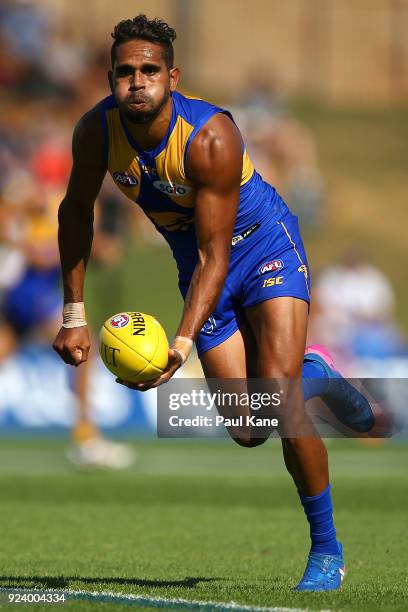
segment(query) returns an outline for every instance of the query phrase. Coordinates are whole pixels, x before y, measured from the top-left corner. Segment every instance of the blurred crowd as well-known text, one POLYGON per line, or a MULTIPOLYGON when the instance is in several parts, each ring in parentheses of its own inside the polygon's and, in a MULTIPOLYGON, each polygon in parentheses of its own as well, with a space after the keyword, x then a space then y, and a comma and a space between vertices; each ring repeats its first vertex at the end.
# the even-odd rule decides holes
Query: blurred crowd
MULTIPOLYGON (((57 236, 57 211, 64 194, 71 167, 71 137, 73 126, 86 108, 92 106, 97 98, 105 95, 106 65, 95 49, 93 55, 71 35, 53 13, 36 2, 7 0, 0 5, 0 83, 1 103, 0 126, 0 367, 18 351, 24 351, 32 345, 49 349, 61 323, 62 303, 57 236)), ((69 373, 68 380, 75 397, 75 414, 70 458, 76 463, 121 468, 133 462, 133 454, 128 447, 105 440, 93 422, 90 412, 89 379, 91 364, 69 373)), ((129 207, 123 205, 107 180, 96 203, 96 229, 91 265, 116 265, 119 261, 127 231, 129 207)))
MULTIPOLYGON (((366 376, 365 361, 408 357, 408 345, 396 323, 395 294, 392 286, 386 275, 370 262, 359 243, 349 246, 338 263, 319 270, 317 274, 313 274, 312 291, 312 305, 309 322, 308 344, 320 343, 329 347, 341 369, 350 376, 366 376)), ((324 183, 319 166, 315 141, 308 127, 292 117, 279 91, 279 87, 273 75, 269 74, 267 78, 257 77, 247 82, 244 94, 232 110, 241 129, 255 165, 265 179, 275 186, 283 194, 290 208, 299 218, 303 234, 313 231, 324 230, 326 196, 324 183)))
POLYGON ((247 147, 255 166, 266 181, 275 186, 284 197, 293 213, 299 216, 302 231, 317 230, 324 222, 325 186, 319 165, 315 141, 311 132, 306 125, 297 120, 292 116, 280 91, 279 82, 273 72, 261 73, 256 69, 249 71, 249 75, 245 83, 245 88, 231 109, 235 119, 245 137, 247 147))
MULTIPOLYGON (((2 332, 0 336, 0 360, 12 349, 19 337, 31 331, 47 341, 54 333, 56 319, 60 320, 61 305, 57 240, 57 210, 65 190, 71 166, 71 136, 73 127, 83 111, 106 93, 106 60, 96 48, 93 53, 72 36, 54 14, 39 3, 23 0, 17 2, 5 0, 0 7, 0 81, 1 101, 0 134, 0 295, 2 318, 2 332)), ((106 180, 97 203, 95 240, 92 256, 94 264, 103 263, 109 265, 119 260, 128 222, 129 207, 123 206, 119 195, 113 190, 110 182, 106 180)))
MULTIPOLYGON (((48 344, 60 324, 61 308, 57 239, 57 209, 63 195, 71 165, 70 140, 73 126, 82 113, 107 94, 108 41, 89 46, 52 11, 34 0, 3 0, 0 7, 0 82, 1 104, 0 127, 0 362, 10 356, 29 337, 48 344)), ((300 217, 302 229, 313 231, 324 225, 325 190, 313 136, 305 125, 291 117, 274 76, 270 74, 246 83, 245 91, 230 108, 245 137, 250 154, 259 172, 283 193, 290 207, 300 217)), ((311 339, 334 346, 344 358, 366 356, 380 357, 405 354, 406 350, 394 321, 394 293, 385 275, 362 260, 361 254, 349 253, 338 266, 323 271, 315 281, 315 303, 311 325, 311 339)), ((122 197, 107 178, 97 203, 96 232, 92 256, 94 264, 113 265, 120 261, 124 239, 135 229, 142 240, 161 248, 162 243, 136 208, 124 204, 122 197)))
MULTIPOLYGON (((336 264, 325 268, 318 275, 314 284, 312 307, 309 323, 309 343, 321 343, 329 347, 336 358, 337 364, 344 373, 352 377, 369 375, 363 365, 375 360, 382 361, 408 357, 408 345, 396 322, 396 301, 393 287, 385 274, 369 262, 360 246, 356 245, 345 252, 342 259, 336 264)), ((390 369, 385 366, 380 376, 387 377, 392 375, 390 369)))

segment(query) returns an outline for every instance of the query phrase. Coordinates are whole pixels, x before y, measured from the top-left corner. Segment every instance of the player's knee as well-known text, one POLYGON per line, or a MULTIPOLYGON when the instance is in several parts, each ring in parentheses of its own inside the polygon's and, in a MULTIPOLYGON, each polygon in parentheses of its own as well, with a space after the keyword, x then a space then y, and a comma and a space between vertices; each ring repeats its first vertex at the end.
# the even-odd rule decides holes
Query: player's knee
POLYGON ((303 406, 288 404, 290 405, 283 406, 278 418, 279 422, 279 430, 282 437, 288 440, 288 444, 291 446, 296 446, 298 438, 308 437, 314 434, 314 430, 309 418, 308 417, 303 406))
MULTIPOLYGON (((293 437, 285 437, 284 440, 286 448, 290 455, 294 456, 298 456, 305 450, 305 445, 311 447, 314 443, 315 439, 311 438, 293 437)), ((318 440, 319 446, 319 450, 327 457, 327 452, 325 447, 320 438, 318 440)), ((286 466, 289 472, 291 472, 291 470, 285 459, 286 466)))
POLYGON ((263 378, 276 379, 293 379, 301 377, 303 358, 296 349, 295 353, 289 349, 285 351, 265 350, 263 355, 262 352, 258 361, 259 376, 263 378))
POLYGON ((253 448, 258 446, 264 443, 267 439, 268 438, 255 438, 248 436, 249 437, 244 436, 240 436, 238 437, 233 437, 234 442, 235 442, 240 446, 247 448, 253 448))
POLYGON ((301 364, 295 363, 291 360, 280 363, 266 363, 262 364, 262 371, 261 375, 265 378, 285 380, 296 379, 301 377, 301 364))

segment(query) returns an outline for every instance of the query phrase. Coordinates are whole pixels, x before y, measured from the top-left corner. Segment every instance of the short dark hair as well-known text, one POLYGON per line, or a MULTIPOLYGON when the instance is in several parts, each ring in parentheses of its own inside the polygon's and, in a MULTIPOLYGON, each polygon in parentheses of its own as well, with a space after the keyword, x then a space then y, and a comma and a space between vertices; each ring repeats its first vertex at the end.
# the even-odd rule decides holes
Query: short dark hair
POLYGON ((158 18, 150 20, 144 14, 140 14, 132 19, 123 20, 116 25, 111 35, 114 40, 111 50, 111 55, 112 67, 114 64, 116 48, 122 44, 131 40, 141 39, 162 45, 163 53, 166 64, 169 69, 173 67, 174 57, 173 42, 176 38, 176 34, 175 30, 162 20, 158 18))

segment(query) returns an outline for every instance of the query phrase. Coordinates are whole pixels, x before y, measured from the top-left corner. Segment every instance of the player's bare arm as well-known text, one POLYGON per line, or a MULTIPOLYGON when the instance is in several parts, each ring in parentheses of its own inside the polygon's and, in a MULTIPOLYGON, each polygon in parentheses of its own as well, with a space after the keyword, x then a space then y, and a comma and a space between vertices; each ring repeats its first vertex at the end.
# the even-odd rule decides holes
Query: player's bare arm
POLYGON ((194 340, 218 302, 228 269, 232 235, 237 211, 242 170, 242 140, 236 127, 228 117, 218 113, 208 123, 192 143, 188 163, 187 172, 197 186, 197 193, 195 209, 195 221, 199 259, 191 281, 177 335, 189 337, 194 340))
MULTIPOLYGON (((94 204, 106 172, 106 165, 103 158, 104 145, 100 111, 97 106, 81 118, 74 131, 72 147, 73 165, 67 191, 59 209, 59 244, 64 292, 64 304, 75 304, 83 302, 85 272, 91 249, 93 236, 93 216, 94 204)), ((90 346, 89 335, 87 325, 68 328, 62 326, 54 342, 53 347, 67 364, 76 366, 87 360, 90 346)))
MULTIPOLYGON (((242 171, 242 140, 237 128, 230 118, 222 114, 216 114, 207 123, 192 142, 189 152, 186 172, 196 186, 195 222, 198 250, 198 260, 185 301, 181 320, 175 336, 195 340, 203 324, 207 320, 217 303, 224 284, 228 269, 232 235, 239 199, 240 184, 242 171)), ((144 390, 168 381, 181 364, 180 356, 176 351, 170 350, 168 369, 153 383, 128 384, 133 388, 144 390)))

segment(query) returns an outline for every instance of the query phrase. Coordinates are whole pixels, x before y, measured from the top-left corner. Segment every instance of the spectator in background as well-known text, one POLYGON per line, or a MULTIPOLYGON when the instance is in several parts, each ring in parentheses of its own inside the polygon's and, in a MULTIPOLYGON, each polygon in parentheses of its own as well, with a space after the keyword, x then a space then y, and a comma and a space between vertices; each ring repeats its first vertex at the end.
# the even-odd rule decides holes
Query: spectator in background
POLYGON ((123 198, 117 195, 117 190, 111 180, 107 177, 104 182, 100 193, 98 197, 96 212, 96 230, 93 242, 92 251, 92 263, 95 265, 114 265, 121 261, 123 246, 123 238, 127 232, 128 219, 126 213, 128 208, 124 207, 123 198))
POLYGON ((81 76, 89 62, 86 54, 86 50, 80 40, 74 41, 65 24, 56 24, 56 16, 49 6, 45 8, 33 0, 6 0, 0 10, 0 50, 5 53, 4 59, 0 61, 0 85, 11 87, 14 95, 24 99, 60 99, 65 103, 74 101, 80 97, 82 82, 81 76))
POLYGON ((407 348, 394 321, 395 297, 393 289, 386 275, 377 268, 367 262, 360 248, 354 247, 346 252, 338 265, 330 266, 322 271, 315 281, 314 288, 312 314, 309 326, 309 340, 313 342, 313 338, 319 338, 332 349, 342 363, 345 370, 353 374, 351 365, 353 360, 369 358, 382 359, 406 354, 407 348))
POLYGON ((299 216, 302 227, 307 230, 317 228, 321 220, 324 191, 323 182, 318 164, 316 149, 313 137, 307 127, 298 121, 290 117, 285 102, 277 93, 280 89, 277 85, 273 74, 258 76, 258 70, 250 71, 246 87, 232 112, 245 137, 248 148, 256 166, 266 181, 278 186, 293 212, 299 216))
POLYGON ((14 91, 20 93, 25 96, 40 97, 47 93, 51 85, 44 69, 46 62, 51 13, 40 6, 32 0, 5 0, 0 10, 0 38, 7 55, 7 59, 2 67, 7 71, 7 60, 12 60, 15 75, 9 74, 8 76, 14 91))
POLYGON ((17 344, 15 335, 3 314, 4 306, 4 298, 10 288, 17 283, 23 272, 25 264, 24 257, 21 251, 15 244, 16 238, 13 229, 14 207, 8 205, 7 201, 0 197, 0 364, 15 350, 17 344))
MULTIPOLYGON (((61 187, 65 184, 71 164, 71 154, 62 134, 53 132, 49 122, 47 134, 37 135, 35 148, 30 146, 33 129, 29 121, 26 131, 18 130, 18 144, 11 131, 0 147, 0 157, 4 162, 0 172, 0 363, 6 359, 24 343, 34 340, 37 344, 49 346, 60 324, 62 307, 59 285, 60 281, 59 258, 57 243, 57 211, 61 196, 61 187)), ((133 461, 133 453, 126 445, 114 443, 104 439, 91 420, 89 412, 88 389, 89 366, 72 372, 71 384, 77 398, 78 416, 72 435, 73 444, 68 455, 73 462, 82 466, 95 466, 121 468, 129 466, 133 461)), ((120 256, 120 247, 117 243, 115 250, 109 249, 110 258, 120 256)))
POLYGON ((63 26, 56 29, 56 27, 48 37, 48 47, 47 62, 44 66, 47 77, 53 85, 56 95, 63 98, 64 101, 75 100, 82 97, 84 87, 89 88, 88 82, 82 78, 85 70, 90 64, 86 49, 80 40, 73 42, 69 31, 63 26))
POLYGON ((0 9, 0 28, 11 54, 20 59, 27 61, 32 61, 39 64, 45 61, 47 46, 47 37, 49 30, 51 14, 49 10, 41 6, 33 0, 3 0, 0 9))
MULTIPOLYGON (((55 336, 55 325, 59 326, 61 314, 58 256, 56 245, 56 212, 60 197, 61 185, 65 185, 71 165, 71 128, 81 111, 80 105, 91 105, 93 97, 99 98, 105 93, 98 93, 106 78, 109 59, 106 55, 105 42, 101 51, 96 45, 88 51, 64 23, 58 23, 56 13, 33 0, 4 0, 0 6, 0 82, 2 109, 0 123, 0 363, 34 341, 39 348, 55 336), (88 79, 80 78, 86 70, 88 79)), ((94 244, 90 264, 94 266, 101 264, 115 266, 122 256, 123 240, 132 225, 138 225, 140 241, 159 248, 164 242, 141 211, 126 204, 107 178, 97 203, 94 244)), ((68 454, 75 463, 117 467, 125 467, 132 459, 128 448, 105 440, 90 419, 88 396, 88 368, 72 372, 71 386, 77 398, 78 420, 72 432, 73 443, 68 454)), ((113 275, 116 283, 110 285, 111 292, 121 291, 121 275, 113 275)))

